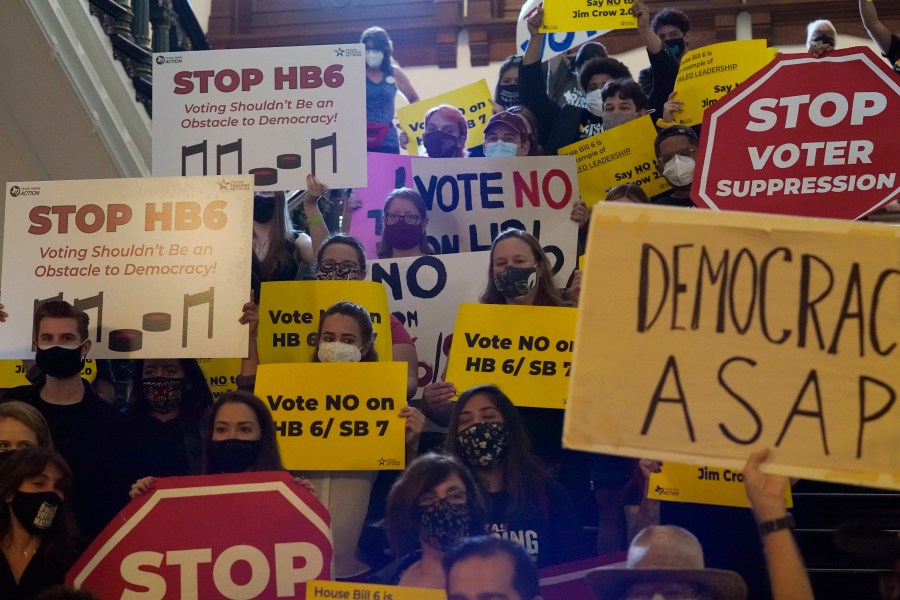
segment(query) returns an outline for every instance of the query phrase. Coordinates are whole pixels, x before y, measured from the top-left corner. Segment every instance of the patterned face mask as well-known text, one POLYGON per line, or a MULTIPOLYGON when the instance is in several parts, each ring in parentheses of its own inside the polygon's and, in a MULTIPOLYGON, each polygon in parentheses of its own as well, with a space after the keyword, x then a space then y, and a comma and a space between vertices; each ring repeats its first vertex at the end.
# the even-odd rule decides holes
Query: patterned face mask
POLYGON ((420 539, 433 548, 443 551, 447 551, 468 535, 470 528, 470 517, 468 503, 453 503, 444 498, 436 502, 420 507, 418 521, 420 539))
POLYGON ((505 423, 489 422, 475 423, 457 434, 456 439, 460 455, 469 467, 480 469, 489 469, 495 467, 505 455, 509 446, 509 430, 505 423))
POLYGON ((178 378, 158 377, 148 378, 143 380, 142 385, 143 393, 147 403, 151 410, 160 414, 168 414, 180 406, 183 394, 184 380, 178 378))
POLYGON ((536 284, 536 267, 523 268, 510 265, 506 267, 503 271, 494 273, 494 282, 495 286, 502 295, 508 299, 514 299, 526 295, 536 284))

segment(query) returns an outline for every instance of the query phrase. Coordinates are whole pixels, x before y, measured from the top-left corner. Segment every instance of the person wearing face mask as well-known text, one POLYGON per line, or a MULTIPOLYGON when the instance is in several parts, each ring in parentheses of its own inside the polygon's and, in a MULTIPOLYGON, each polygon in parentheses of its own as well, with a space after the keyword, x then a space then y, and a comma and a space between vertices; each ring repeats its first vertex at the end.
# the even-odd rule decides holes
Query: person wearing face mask
POLYGON ((687 50, 691 49, 691 43, 690 20, 684 12, 678 9, 663 8, 649 21, 649 10, 643 4, 640 8, 642 18, 639 21, 639 28, 644 26, 663 43, 665 52, 674 62, 675 72, 655 70, 651 61, 651 67, 644 68, 640 71, 637 80, 648 98, 657 98, 661 100, 660 105, 651 102, 651 107, 657 110, 657 114, 661 114, 662 105, 674 88, 674 82, 681 59, 687 50), (665 75, 660 79, 659 74, 665 75))
POLYGON ((373 152, 399 154, 400 145, 397 130, 393 123, 396 96, 398 91, 411 103, 417 102, 419 98, 404 71, 394 63, 392 58, 393 44, 387 32, 382 28, 377 26, 366 29, 361 36, 360 43, 365 44, 366 85, 367 150, 373 152))
POLYGON ((499 77, 494 96, 494 111, 499 112, 520 104, 519 98, 518 77, 519 70, 522 60, 521 56, 515 55, 511 55, 504 60, 499 69, 499 77))
POLYGON ((417 257, 432 254, 425 234, 428 221, 425 202, 417 191, 409 188, 398 188, 389 193, 385 201, 383 212, 383 226, 382 238, 375 247, 379 258, 417 257))
POLYGON ((835 27, 830 20, 820 19, 810 22, 807 26, 807 33, 806 48, 812 57, 819 58, 836 48, 836 41, 837 35, 835 27))
POLYGON ((640 117, 648 114, 647 98, 637 82, 630 79, 609 81, 601 90, 600 98, 603 108, 603 129, 606 131, 640 117))
MULTIPOLYGON (((369 564, 356 553, 371 498, 372 489, 379 472, 375 471, 316 471, 310 473, 309 480, 318 492, 319 497, 331 513, 342 517, 333 521, 335 576, 339 578, 357 577, 369 570, 369 564)), ((362 306, 349 302, 338 302, 322 314, 312 362, 377 362, 379 358, 374 346, 375 339, 374 328, 369 314, 362 306)), ((407 405, 400 410, 399 416, 406 419, 406 461, 411 462, 417 454, 419 440, 425 421, 424 415, 416 409, 407 405)))
MULTIPOLYGON (((596 58, 588 61, 580 68, 579 83, 585 94, 587 109, 565 104, 562 108, 548 97, 541 72, 540 58, 543 36, 539 31, 543 23, 543 9, 539 8, 526 20, 531 37, 525 53, 519 75, 520 96, 523 104, 534 113, 540 135, 540 142, 546 154, 557 154, 560 148, 602 132, 603 103, 600 97, 602 87, 609 81, 615 79, 631 79, 631 73, 623 63, 611 58, 596 58)), ((638 18, 638 31, 646 47, 650 61, 659 82, 650 95, 649 106, 654 109, 657 104, 661 107, 672 91, 677 73, 677 62, 664 48, 662 41, 650 30, 648 13, 643 3, 638 0, 632 6, 632 11, 638 18)))
POLYGON ((447 104, 443 104, 429 110, 424 117, 424 133, 422 139, 422 146, 425 152, 424 156, 431 158, 460 158, 466 156, 466 146, 468 126, 465 118, 457 108, 447 104))
POLYGON ((581 532, 570 497, 565 489, 548 476, 542 463, 533 452, 519 413, 508 397, 495 385, 483 385, 464 391, 456 402, 449 424, 446 451, 458 457, 473 471, 485 495, 487 510, 487 531, 490 535, 519 542, 539 567, 571 561, 579 557, 577 550, 581 532))
POLYGON ((132 412, 132 457, 129 463, 134 475, 139 478, 150 474, 160 477, 181 476, 199 473, 202 456, 203 422, 205 412, 214 402, 203 372, 195 359, 144 359, 133 362, 133 383, 130 405, 132 412))
POLYGON ((502 157, 525 156, 531 155, 532 143, 526 123, 522 117, 511 112, 505 111, 494 114, 484 129, 485 141, 483 145, 485 157, 502 157))
POLYGON ((0 465, 0 496, 4 505, 0 509, 0 596, 5 600, 24 600, 34 598, 41 591, 63 582, 66 573, 77 559, 81 542, 69 505, 72 482, 72 474, 64 459, 50 449, 35 446, 18 450, 0 465))
MULTIPOLYGON (((267 281, 288 281, 296 279, 301 265, 311 265, 313 261, 313 242, 310 236, 305 233, 295 231, 289 216, 286 197, 283 191, 275 192, 256 192, 254 196, 253 223, 253 253, 251 259, 251 287, 254 291, 256 299, 260 299, 261 283, 267 281)), ((321 218, 316 201, 323 192, 318 193, 308 191, 303 198, 311 198, 310 202, 304 202, 304 210, 314 211, 321 218)), ((307 179, 310 189, 321 185, 310 175, 307 179)), ((317 226, 325 226, 321 222, 310 223, 310 227, 317 226)), ((314 220, 311 214, 307 215, 307 222, 314 220)))
POLYGON ((547 82, 547 91, 550 99, 561 106, 568 104, 577 107, 586 108, 584 91, 579 87, 579 79, 580 71, 584 64, 595 58, 605 58, 609 56, 605 45, 597 41, 589 41, 567 51, 567 52, 560 56, 555 67, 553 66, 554 58, 547 62, 548 73, 547 82))
POLYGON ((650 198, 653 204, 686 207, 696 206, 690 197, 691 187, 695 171, 697 151, 699 147, 699 138, 692 128, 682 125, 672 125, 660 131, 655 140, 654 146, 657 159, 655 163, 657 170, 673 188, 668 191, 650 198))
MULTIPOLYGON (((322 245, 317 253, 316 272, 316 280, 364 280, 367 274, 365 254, 365 250, 361 242, 355 238, 341 234, 336 234, 329 237, 322 245)), ((418 387, 418 360, 415 341, 409 334, 405 327, 392 313, 390 319, 391 329, 392 359, 396 362, 407 362, 407 400, 412 399, 418 387)))
POLYGON ((127 451, 130 434, 127 423, 120 413, 100 398, 89 383, 79 376, 91 346, 88 336, 89 318, 87 314, 64 301, 52 300, 39 305, 34 314, 35 338, 33 342, 36 363, 46 377, 34 385, 12 388, 5 393, 2 400, 20 400, 36 408, 48 423, 56 449, 68 462, 75 476, 71 501, 76 520, 83 533, 90 538, 95 537, 126 503, 129 478, 127 467, 127 451))
POLYGON ((442 567, 442 560, 445 553, 466 537, 484 534, 484 515, 483 502, 477 484, 468 470, 456 457, 436 454, 425 454, 411 463, 392 487, 388 498, 385 522, 386 533, 396 560, 370 578, 372 583, 436 589, 445 589, 446 577, 442 567))

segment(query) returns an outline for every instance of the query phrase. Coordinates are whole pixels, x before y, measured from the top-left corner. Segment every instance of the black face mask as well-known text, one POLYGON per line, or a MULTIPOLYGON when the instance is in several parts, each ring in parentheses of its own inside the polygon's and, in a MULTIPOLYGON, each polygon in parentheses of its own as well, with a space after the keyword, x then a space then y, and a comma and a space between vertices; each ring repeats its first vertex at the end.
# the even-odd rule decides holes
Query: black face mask
POLYGON ((210 459, 210 472, 233 473, 245 472, 258 459, 261 448, 261 441, 255 440, 226 439, 212 442, 212 447, 210 459))
POLYGON ((142 380, 142 390, 147 404, 152 411, 161 414, 168 414, 180 406, 183 396, 185 383, 184 379, 163 377, 153 377, 142 380))
POLYGON ((71 377, 79 373, 82 369, 84 365, 84 358, 82 357, 83 343, 76 348, 71 349, 58 346, 54 346, 45 349, 37 348, 35 356, 36 363, 42 372, 49 376, 63 379, 71 377))
POLYGON ((254 196, 254 205, 253 218, 255 222, 264 223, 271 221, 274 215, 275 201, 274 197, 258 196, 254 196))
POLYGON ((468 466, 478 469, 490 469, 499 464, 506 454, 510 440, 509 430, 505 423, 487 422, 475 423, 457 434, 456 439, 460 455, 468 466))
POLYGON ((684 52, 686 48, 683 38, 675 38, 663 41, 670 50, 675 58, 679 59, 684 52))
POLYGON ((423 134, 423 142, 429 158, 447 158, 454 157, 456 154, 458 139, 457 137, 441 131, 434 131, 423 134))
POLYGON ((420 538, 432 548, 443 551, 449 550, 469 534, 470 524, 470 517, 468 504, 454 504, 445 500, 440 500, 434 504, 418 509, 418 521, 420 538))
POLYGON ((54 524, 56 515, 62 502, 61 498, 54 492, 27 492, 17 491, 13 496, 10 507, 17 520, 27 531, 34 535, 39 535, 50 529, 54 524))
POLYGON ((824 33, 818 33, 811 39, 811 43, 817 43, 821 44, 828 45, 835 47, 835 41, 834 37, 824 33))
POLYGON ((519 89, 517 84, 512 84, 508 85, 498 85, 496 102, 506 108, 520 104, 519 97, 519 89))
POLYGON ((536 267, 517 267, 509 265, 502 271, 494 274, 494 284, 498 291, 507 299, 515 299, 526 295, 537 283, 536 267))

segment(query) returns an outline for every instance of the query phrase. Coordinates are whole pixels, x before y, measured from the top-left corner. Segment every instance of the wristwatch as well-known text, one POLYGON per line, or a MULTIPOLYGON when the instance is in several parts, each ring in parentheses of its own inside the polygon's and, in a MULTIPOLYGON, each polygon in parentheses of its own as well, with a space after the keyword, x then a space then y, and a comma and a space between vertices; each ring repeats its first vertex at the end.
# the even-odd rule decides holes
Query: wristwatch
POLYGON ((795 526, 795 522, 793 517, 789 512, 783 517, 776 519, 760 522, 758 525, 758 529, 761 536, 762 536, 785 529, 793 529, 795 526))

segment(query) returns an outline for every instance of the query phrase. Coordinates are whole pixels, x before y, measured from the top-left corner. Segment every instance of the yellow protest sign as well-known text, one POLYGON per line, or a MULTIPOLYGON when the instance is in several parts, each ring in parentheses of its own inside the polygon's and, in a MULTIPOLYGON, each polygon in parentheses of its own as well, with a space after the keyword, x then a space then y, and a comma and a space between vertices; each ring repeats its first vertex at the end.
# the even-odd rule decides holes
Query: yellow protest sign
POLYGON ((517 406, 564 409, 567 403, 569 373, 572 362, 572 348, 577 310, 570 308, 533 306, 463 304, 458 309, 446 380, 453 382, 460 392, 477 385, 494 384, 500 387, 517 406))
POLYGON ((444 591, 435 589, 404 587, 376 584, 368 584, 314 580, 306 583, 306 600, 320 600, 324 598, 329 598, 351 600, 446 600, 447 596, 444 591))
POLYGON ((312 360, 318 332, 320 314, 337 302, 346 301, 355 303, 368 310, 372 319, 376 336, 375 347, 381 360, 390 360, 392 349, 390 326, 390 314, 384 287, 376 283, 365 281, 330 280, 326 281, 288 281, 263 283, 259 311, 258 350, 261 363, 308 362, 312 360))
POLYGON ((484 79, 449 92, 396 109, 401 128, 407 133, 409 140, 406 149, 411 156, 418 156, 424 132, 424 116, 431 108, 444 104, 456 107, 466 119, 468 130, 466 148, 472 148, 481 145, 484 140, 483 129, 493 113, 492 95, 484 79))
POLYGON ((632 14, 631 9, 634 0, 544 0, 544 25, 541 29, 542 33, 590 31, 637 28, 637 20, 632 14))
MULTIPOLYGON (((24 365, 22 360, 0 360, 0 389, 12 388, 23 385, 31 385, 25 376, 27 369, 24 365)), ((93 359, 87 359, 81 372, 81 377, 92 383, 96 377, 96 367, 93 359)))
POLYGON ((599 134, 562 148, 557 153, 575 156, 578 170, 579 188, 583 200, 589 207, 605 199, 609 190, 617 184, 637 183, 650 198, 671 188, 670 184, 656 171, 654 141, 657 133, 649 116, 643 116, 599 134))
POLYGON ((742 40, 715 44, 685 53, 681 60, 674 90, 678 99, 684 101, 683 111, 675 116, 676 123, 690 126, 701 125, 705 109, 743 82, 771 61, 777 53, 776 49, 767 47, 766 40, 742 40))
POLYGON ((900 402, 896 402, 900 381, 900 228, 877 224, 756 214, 605 204, 594 207, 581 295, 579 314, 564 440, 569 448, 741 470, 751 451, 767 447, 775 449, 770 471, 805 478, 900 489, 900 402))
POLYGON ((233 391, 237 389, 235 378, 240 372, 242 362, 242 358, 222 358, 212 359, 207 358, 203 359, 196 359, 207 381, 214 400, 218 400, 223 394, 229 391, 233 391))
POLYGON ((405 465, 405 420, 397 415, 406 404, 406 382, 407 364, 399 362, 368 362, 364 363, 308 363, 259 365, 254 393, 267 405, 274 419, 279 447, 284 465, 288 470, 381 470, 402 469, 405 465))
MULTIPOLYGON (((706 466, 696 466, 670 462, 663 463, 662 472, 650 474, 647 498, 659 500, 739 507, 750 507, 743 483, 743 476, 740 471, 729 469, 722 469, 706 466)), ((793 506, 790 488, 785 491, 785 503, 788 508, 793 506)))

